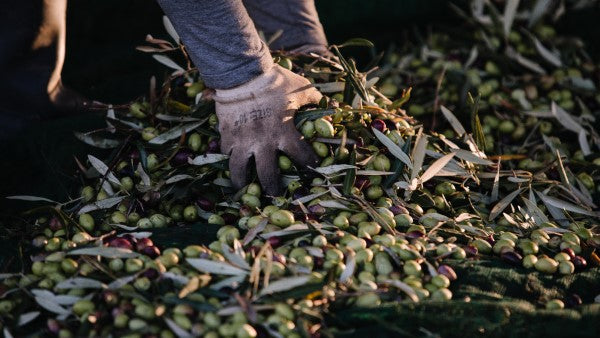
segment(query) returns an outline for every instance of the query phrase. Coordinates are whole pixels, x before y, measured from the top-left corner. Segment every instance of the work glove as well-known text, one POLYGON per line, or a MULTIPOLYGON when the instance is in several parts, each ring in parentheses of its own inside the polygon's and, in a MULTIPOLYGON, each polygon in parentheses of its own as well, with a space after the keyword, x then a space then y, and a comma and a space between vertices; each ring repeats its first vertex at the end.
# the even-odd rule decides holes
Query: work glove
POLYGON ((274 66, 258 77, 238 87, 222 90, 217 89, 214 99, 216 103, 216 111, 219 121, 219 129, 221 136, 221 152, 230 155, 229 162, 230 175, 234 187, 239 189, 246 185, 248 164, 251 158, 254 157, 258 177, 263 188, 269 195, 276 196, 279 191, 279 171, 277 157, 278 150, 284 151, 295 163, 304 166, 317 164, 317 157, 310 146, 296 129, 294 123, 294 114, 297 109, 308 104, 317 104, 322 96, 311 84, 308 80, 275 64, 274 66))

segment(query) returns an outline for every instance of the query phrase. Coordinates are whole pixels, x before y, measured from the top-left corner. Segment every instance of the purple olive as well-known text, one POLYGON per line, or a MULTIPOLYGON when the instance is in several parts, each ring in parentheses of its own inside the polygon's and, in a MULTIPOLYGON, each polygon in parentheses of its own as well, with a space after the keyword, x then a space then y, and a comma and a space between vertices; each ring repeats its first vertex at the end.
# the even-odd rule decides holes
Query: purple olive
POLYGON ((359 189, 365 189, 369 187, 370 185, 370 181, 367 177, 363 176, 358 176, 357 178, 356 176, 355 184, 353 185, 359 189))
POLYGON ((309 212, 315 215, 322 215, 326 213, 326 209, 322 206, 318 204, 316 204, 308 207, 309 212))
POLYGON ((520 266, 522 260, 522 256, 517 253, 513 251, 506 251, 502 253, 501 254, 501 258, 505 261, 513 265, 520 266))
POLYGON ((190 150, 186 148, 181 148, 175 155, 171 160, 172 164, 177 166, 182 165, 184 165, 188 163, 188 159, 192 157, 194 153, 190 150))
POLYGON ((576 256, 572 258, 571 261, 577 270, 582 270, 586 268, 587 266, 587 262, 584 257, 578 256, 576 256))
POLYGON ((147 268, 142 274, 142 276, 152 280, 158 277, 159 275, 158 271, 156 269, 152 268, 147 268))
POLYGON ((52 217, 50 220, 49 224, 49 228, 53 231, 55 231, 60 230, 63 226, 59 219, 56 217, 52 217))
POLYGON ((196 201, 196 204, 202 209, 206 211, 210 211, 214 209, 214 203, 210 200, 204 197, 198 197, 196 201))
POLYGON ((136 244, 138 240, 137 238, 130 234, 124 234, 121 236, 120 237, 125 239, 132 243, 132 244, 136 244))
POLYGON ((447 277, 450 281, 453 281, 457 279, 457 275, 453 268, 447 265, 440 265, 437 270, 438 273, 443 275, 447 277))
POLYGON ((217 139, 209 140, 207 152, 210 153, 218 153, 220 149, 219 141, 217 139))
POLYGON ((61 328, 59 322, 54 319, 48 319, 47 322, 47 326, 48 330, 54 334, 58 334, 61 328))
POLYGON ((569 255, 570 258, 572 259, 576 257, 576 255, 573 250, 572 248, 569 247, 565 248, 561 251, 569 255))
POLYGON ((253 213, 250 207, 245 205, 242 205, 239 210, 240 217, 249 217, 253 215, 253 213))
POLYGON ((405 237, 409 239, 416 239, 421 238, 425 236, 421 231, 415 231, 417 230, 413 231, 412 231, 405 234, 405 237))
POLYGON ((409 213, 407 209, 401 206, 393 205, 388 209, 395 215, 402 214, 407 214, 409 213))
POLYGON ((136 246, 136 250, 138 251, 142 251, 144 248, 149 247, 154 245, 152 240, 149 238, 141 238, 137 240, 136 246))
POLYGON ((239 218, 235 215, 231 213, 223 213, 221 216, 225 222, 225 224, 235 224, 235 223, 238 219, 239 218))
POLYGON ((477 247, 470 245, 466 246, 465 245, 464 249, 468 256, 476 256, 478 255, 478 251, 477 247))
POLYGON ((271 237, 267 240, 271 247, 275 248, 279 247, 282 243, 282 242, 281 238, 277 236, 272 236, 274 237, 271 237))
POLYGON ((114 247, 126 249, 133 250, 133 246, 132 246, 131 242, 124 238, 115 238, 109 242, 109 246, 112 247, 114 247))
POLYGON ((374 128, 383 133, 384 132, 388 129, 387 128, 386 124, 383 120, 379 119, 376 119, 371 122, 371 127, 374 128))
POLYGON ((153 259, 159 256, 161 252, 160 251, 156 246, 147 246, 140 252, 153 259))
POLYGON ((295 190, 294 190, 292 198, 295 200, 303 197, 309 194, 309 190, 304 187, 301 187, 295 190))
POLYGON ((569 295, 565 298, 565 305, 570 308, 576 307, 582 304, 582 300, 580 296, 574 293, 569 295))

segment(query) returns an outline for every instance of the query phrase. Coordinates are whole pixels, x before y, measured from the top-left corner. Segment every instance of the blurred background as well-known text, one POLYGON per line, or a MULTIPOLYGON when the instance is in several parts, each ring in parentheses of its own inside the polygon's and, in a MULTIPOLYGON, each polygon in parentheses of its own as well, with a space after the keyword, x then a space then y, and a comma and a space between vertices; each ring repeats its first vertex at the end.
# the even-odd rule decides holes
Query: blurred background
MULTIPOLYGON (((142 0, 114 0, 94 1, 72 0, 68 2, 67 26, 67 53, 63 76, 64 83, 87 97, 108 103, 126 103, 146 93, 150 77, 156 75, 160 81, 166 73, 166 69, 151 58, 150 54, 139 52, 134 48, 144 43, 146 33, 158 38, 168 38, 162 24, 162 11, 154 1, 142 0)), ((17 137, 7 141, 0 147, 1 166, 0 203, 0 215, 30 207, 27 203, 5 200, 4 195, 35 195, 63 201, 73 192, 71 186, 77 181, 74 157, 83 158, 91 149, 73 137, 73 131, 89 131, 103 126, 103 113, 59 119, 33 125, 17 137)), ((462 23, 447 6, 451 1, 433 0, 384 0, 372 1, 350 0, 317 0, 316 4, 330 43, 341 43, 349 38, 360 37, 370 39, 376 46, 373 50, 357 49, 345 49, 364 67, 378 54, 403 43, 409 38, 414 41, 416 35, 426 33, 430 28, 449 30, 462 23)), ((596 23, 600 10, 596 9, 570 13, 558 23, 560 30, 581 36, 597 60, 600 47, 596 23)), ((463 6, 466 1, 454 1, 463 6)))

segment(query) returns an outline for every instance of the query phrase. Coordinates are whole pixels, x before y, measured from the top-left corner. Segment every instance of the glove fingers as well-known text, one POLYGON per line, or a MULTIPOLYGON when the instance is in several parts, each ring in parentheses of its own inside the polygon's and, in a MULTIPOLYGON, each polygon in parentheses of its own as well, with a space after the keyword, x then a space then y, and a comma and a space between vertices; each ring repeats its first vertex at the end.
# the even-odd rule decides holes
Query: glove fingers
POLYGON ((282 151, 289 155, 292 160, 298 164, 304 166, 315 166, 318 162, 318 158, 314 152, 312 148, 306 141, 302 140, 301 136, 298 132, 294 130, 296 137, 292 137, 288 138, 281 148, 282 151))
POLYGON ((318 104, 322 98, 323 96, 317 89, 313 88, 308 88, 304 93, 304 102, 301 102, 300 106, 301 106, 309 104, 318 104))
POLYGON ((247 169, 251 154, 244 151, 234 150, 231 155, 229 161, 229 165, 230 175, 234 188, 239 190, 246 185, 247 181, 247 169))
POLYGON ((258 177, 264 190, 266 191, 268 195, 277 196, 279 192, 279 171, 276 158, 276 153, 275 149, 265 148, 259 153, 255 153, 255 160, 258 177))

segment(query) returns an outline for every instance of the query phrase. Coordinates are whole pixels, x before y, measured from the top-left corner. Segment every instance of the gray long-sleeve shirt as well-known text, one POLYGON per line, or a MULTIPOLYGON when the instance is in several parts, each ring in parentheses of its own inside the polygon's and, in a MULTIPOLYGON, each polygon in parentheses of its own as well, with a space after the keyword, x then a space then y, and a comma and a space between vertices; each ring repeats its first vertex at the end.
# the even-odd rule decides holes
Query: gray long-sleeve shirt
POLYGON ((157 0, 173 24, 188 50, 192 60, 198 68, 202 78, 209 87, 220 89, 236 87, 263 73, 273 62, 268 48, 258 35, 255 25, 268 36, 279 30, 283 31, 283 35, 273 43, 272 48, 291 48, 307 44, 327 44, 314 4, 314 0, 243 0, 181 0, 157 0))

